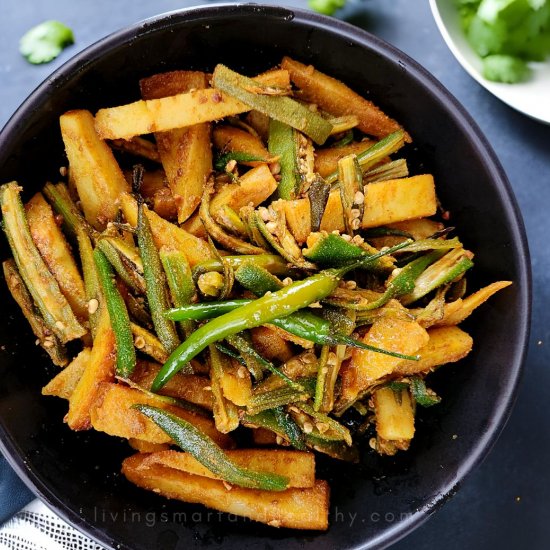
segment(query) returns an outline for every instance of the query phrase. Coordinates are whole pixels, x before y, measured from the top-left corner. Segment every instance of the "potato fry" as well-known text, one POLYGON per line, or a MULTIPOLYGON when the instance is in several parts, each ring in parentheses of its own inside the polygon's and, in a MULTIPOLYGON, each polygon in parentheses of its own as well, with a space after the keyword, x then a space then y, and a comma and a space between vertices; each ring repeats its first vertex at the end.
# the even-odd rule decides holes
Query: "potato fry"
POLYGON ((156 453, 163 452, 169 450, 170 446, 169 444, 163 444, 153 443, 139 439, 135 438, 129 438, 128 442, 131 447, 139 452, 144 453, 156 453))
POLYGON ((487 300, 498 291, 511 285, 512 281, 498 281, 487 286, 459 301, 459 307, 453 306, 454 302, 445 305, 445 310, 443 319, 435 324, 435 326, 446 326, 457 325, 466 319, 473 311, 487 300))
POLYGON ((213 142, 216 148, 223 153, 230 152, 244 153, 260 159, 262 159, 257 161, 242 161, 240 164, 253 167, 273 160, 269 152, 262 142, 259 138, 244 130, 228 125, 218 125, 213 132, 213 142))
MULTIPOLYGON (((240 466, 257 472, 277 474, 289 478, 289 487, 304 488, 314 487, 315 482, 315 458, 313 453, 290 450, 239 449, 226 451, 226 455, 235 463, 240 466)), ((220 479, 194 458, 191 454, 177 451, 170 450, 152 454, 143 461, 143 466, 147 467, 156 464, 188 473, 213 479, 220 479)))
POLYGON ((71 178, 75 183, 86 219, 97 229, 104 229, 108 221, 114 220, 118 211, 118 201, 121 194, 130 190, 129 186, 108 145, 97 136, 94 126, 94 119, 90 111, 80 110, 68 111, 60 117, 61 132, 69 162, 71 178))
POLYGON ((101 382, 113 381, 116 358, 116 341, 106 306, 100 306, 100 311, 97 329, 89 359, 83 373, 69 399, 69 410, 65 419, 70 428, 74 430, 85 430, 91 428, 90 411, 92 405, 99 395, 101 382))
POLYGON ((425 373, 435 368, 444 364, 458 361, 463 358, 471 351, 473 344, 473 340, 466 332, 455 326, 443 326, 445 327, 432 328, 428 331, 429 339, 426 345, 419 349, 417 353, 420 357, 420 361, 411 361, 405 360, 398 363, 392 373, 406 376, 421 373, 425 373))
MULTIPOLYGON (((291 80, 301 91, 301 97, 307 101, 316 104, 328 112, 337 116, 346 115, 356 115, 359 120, 358 128, 369 135, 381 138, 403 127, 389 117, 370 101, 363 98, 337 79, 330 77, 310 66, 305 65, 288 57, 284 57, 280 67, 289 71, 291 80)), ((406 140, 410 142, 411 138, 407 135, 406 140)))
POLYGON ((61 230, 56 222, 52 209, 41 193, 36 193, 30 200, 25 207, 31 235, 34 242, 48 268, 58 283, 60 289, 79 320, 84 322, 88 317, 87 302, 84 287, 84 283, 81 276, 68 244, 61 230))
MULTIPOLYGON (((150 223, 156 245, 159 249, 165 246, 171 249, 175 248, 183 252, 186 256, 191 266, 212 258, 212 253, 205 241, 194 236, 183 229, 165 220, 147 208, 145 208, 146 215, 150 223)), ((128 193, 124 193, 120 198, 122 210, 127 221, 132 227, 137 227, 137 201, 128 193)))
MULTIPOLYGON (((178 373, 163 387, 160 393, 178 399, 182 399, 210 410, 212 410, 212 393, 209 387, 211 382, 208 378, 194 374, 186 374, 178 373)), ((132 381, 144 388, 149 389, 160 369, 160 365, 147 361, 139 361, 137 366, 132 375, 132 381)))
POLYGON ((84 348, 78 355, 45 386, 42 388, 42 395, 56 396, 68 400, 78 384, 91 358, 91 348, 84 348))
POLYGON ((414 412, 410 392, 406 389, 398 391, 398 396, 392 388, 384 387, 374 392, 373 399, 375 414, 377 435, 385 440, 391 441, 408 440, 412 439, 414 435, 414 412))
POLYGON ((324 481, 316 481, 314 487, 305 489, 293 488, 278 492, 265 491, 235 487, 228 487, 221 481, 193 475, 156 464, 145 468, 142 465, 147 456, 138 454, 125 459, 122 466, 122 472, 129 481, 141 487, 157 492, 166 497, 193 503, 200 503, 214 509, 243 516, 276 527, 284 527, 298 529, 307 529, 326 530, 328 525, 329 485, 324 481))
POLYGON ((332 147, 315 150, 315 157, 314 170, 324 178, 338 170, 338 161, 343 158, 351 154, 358 154, 364 151, 373 145, 375 142, 365 138, 363 141, 351 143, 351 144, 339 147, 332 147))
MULTIPOLYGON (((123 106, 101 109, 96 113, 95 126, 98 135, 103 139, 128 139, 138 135, 171 130, 217 120, 230 116, 250 111, 250 107, 238 100, 214 88, 203 90, 198 90, 147 101, 141 100, 123 106)), ((268 72, 254 78, 259 82, 272 86, 274 81, 278 82, 280 77, 268 72)))
MULTIPOLYGON (((366 350, 353 348, 351 359, 348 363, 344 363, 340 371, 342 383, 341 401, 345 404, 353 402, 363 392, 380 378, 393 372, 397 365, 401 363, 402 359, 366 350)), ((429 342, 428 333, 417 323, 408 319, 393 317, 383 317, 374 321, 372 326, 361 341, 365 343, 380 348, 409 355, 413 354, 429 342)))
POLYGON ((269 430, 262 428, 252 428, 252 438, 255 445, 272 446, 277 445, 277 435, 273 432, 269 430))
MULTIPOLYGON (((212 156, 210 138, 210 126, 207 122, 184 128, 180 128, 162 132, 156 132, 155 137, 159 155, 167 177, 169 186, 177 206, 177 217, 179 224, 188 219, 200 202, 204 185, 208 176, 212 170, 212 156)), ((201 90, 208 87, 207 74, 195 71, 175 71, 140 80, 140 86, 143 99, 148 100, 156 99, 188 92, 192 90, 201 90)))
POLYGON ((170 437, 150 420, 131 406, 135 404, 146 404, 155 406, 166 410, 193 424, 223 448, 229 448, 233 446, 232 438, 217 431, 212 420, 192 413, 169 403, 165 399, 130 388, 121 384, 103 383, 99 385, 97 398, 91 407, 91 423, 94 429, 101 431, 113 436, 128 438, 135 438, 154 443, 171 443, 170 437))
POLYGON ((241 208, 252 203, 255 208, 269 197, 277 189, 277 183, 266 164, 262 164, 250 170, 239 179, 239 183, 231 184, 227 184, 220 189, 211 201, 210 209, 213 215, 224 205, 230 206, 236 213, 241 208))

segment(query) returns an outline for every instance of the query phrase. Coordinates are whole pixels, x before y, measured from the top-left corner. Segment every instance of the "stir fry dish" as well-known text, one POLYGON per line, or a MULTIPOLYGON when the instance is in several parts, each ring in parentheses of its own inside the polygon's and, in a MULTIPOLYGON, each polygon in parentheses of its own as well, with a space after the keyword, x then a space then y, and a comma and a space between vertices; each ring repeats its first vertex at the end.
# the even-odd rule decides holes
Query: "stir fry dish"
POLYGON ((3 262, 4 279, 40 345, 60 370, 41 392, 68 400, 65 422, 71 430, 96 430, 126 440, 134 451, 122 463, 122 472, 130 482, 170 498, 200 504, 279 527, 319 530, 328 529, 329 485, 315 476, 315 455, 320 452, 341 461, 358 461, 358 442, 365 439, 374 454, 389 455, 408 450, 415 433, 415 409, 436 405, 441 399, 427 386, 427 375, 442 365, 463 359, 472 349, 472 338, 458 325, 493 294, 512 283, 500 280, 474 292, 467 290, 466 274, 474 265, 474 253, 465 248, 438 203, 432 174, 410 174, 403 147, 413 139, 398 123, 340 81, 286 56, 278 67, 250 78, 218 64, 212 74, 182 70, 149 76, 139 82, 140 99, 130 104, 100 109, 95 115, 85 110, 68 111, 59 118, 68 164, 60 169, 61 181, 49 182, 31 197, 20 182, 8 182, 0 187, 3 228, 14 257, 3 262), (345 423, 352 412, 362 422, 345 423))

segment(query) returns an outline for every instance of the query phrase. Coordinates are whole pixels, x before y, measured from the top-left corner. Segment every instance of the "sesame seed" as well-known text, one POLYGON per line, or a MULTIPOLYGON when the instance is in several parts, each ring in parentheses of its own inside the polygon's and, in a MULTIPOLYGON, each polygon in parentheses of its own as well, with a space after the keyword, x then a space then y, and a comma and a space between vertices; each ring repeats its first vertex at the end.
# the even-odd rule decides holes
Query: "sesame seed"
POLYGON ((242 366, 241 365, 237 371, 237 374, 238 378, 244 379, 247 375, 247 371, 246 367, 242 366))
POLYGON ((89 314, 94 314, 97 310, 99 306, 99 302, 97 299, 93 298, 88 303, 88 310, 89 314))
POLYGON ((145 345, 145 341, 143 337, 141 336, 137 336, 134 341, 135 347, 138 349, 142 349, 145 345))
POLYGON ((302 356, 302 361, 306 364, 311 364, 315 363, 317 359, 314 353, 307 353, 302 356))
POLYGON ((351 221, 351 225, 352 229, 356 230, 360 228, 361 222, 359 218, 356 218, 351 221))
POLYGON ((307 434, 311 433, 313 430, 313 425, 309 422, 305 422, 303 425, 303 431, 307 434))
POLYGON ((324 433, 329 430, 329 425, 325 423, 320 422, 316 424, 316 426, 318 430, 321 434, 324 433))
POLYGON ((60 321, 56 321, 55 325, 57 329, 61 331, 65 329, 66 328, 64 323, 60 321))
POLYGON ((289 277, 286 277, 282 282, 284 286, 287 286, 293 283, 293 279, 289 277))
POLYGON ((365 200, 365 196, 361 191, 357 191, 354 196, 354 203, 358 205, 359 205, 363 204, 365 200))
POLYGON ((341 236, 345 241, 349 242, 353 239, 352 238, 350 235, 346 234, 342 234, 341 236))
POLYGON ((353 290, 357 288, 357 282, 353 280, 348 280, 350 281, 346 281, 346 287, 351 290, 353 290))
POLYGON ((266 227, 269 232, 273 234, 275 233, 277 229, 277 225, 275 222, 271 221, 270 221, 266 223, 266 227))
POLYGON ((350 212, 353 219, 361 217, 360 216, 360 210, 358 209, 351 209, 351 211, 350 212))

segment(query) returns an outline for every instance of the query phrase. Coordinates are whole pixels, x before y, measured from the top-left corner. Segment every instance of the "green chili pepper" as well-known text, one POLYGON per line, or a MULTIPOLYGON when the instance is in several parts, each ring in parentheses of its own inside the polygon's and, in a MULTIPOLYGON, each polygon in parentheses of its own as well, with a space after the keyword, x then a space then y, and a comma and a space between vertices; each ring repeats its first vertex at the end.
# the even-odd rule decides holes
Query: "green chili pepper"
POLYGON ((146 284, 147 297, 156 333, 165 348, 170 354, 180 342, 173 322, 165 317, 162 313, 170 307, 166 285, 166 281, 157 249, 154 242, 149 222, 145 214, 143 204, 139 204, 138 209, 137 233, 139 249, 141 254, 146 284))
MULTIPOLYGON (((260 324, 270 323, 296 336, 321 345, 346 345, 410 360, 419 360, 416 356, 405 355, 370 346, 343 334, 334 331, 331 322, 320 317, 311 312, 302 310, 284 317, 273 319, 260 324)), ((173 320, 193 319, 198 320, 212 319, 236 310, 245 306, 249 306, 258 301, 242 299, 223 302, 213 302, 201 304, 195 304, 179 308, 174 308, 165 312, 166 316, 173 320)))
MULTIPOLYGON (((287 263, 281 256, 273 254, 261 254, 257 255, 224 256, 224 260, 229 263, 232 268, 236 270, 244 263, 252 263, 257 266, 262 267, 274 275, 287 275, 292 272, 287 263)), ((199 275, 206 272, 215 271, 222 272, 223 268, 222 263, 218 260, 207 260, 196 265, 193 269, 193 277, 195 278, 199 275)))
MULTIPOLYGON (((370 262, 404 247, 407 243, 401 244, 368 257, 360 262, 338 269, 330 269, 320 272, 301 281, 297 281, 276 292, 271 293, 218 317, 195 331, 190 337, 173 352, 166 363, 161 369, 153 383, 153 391, 158 391, 173 375, 181 370, 192 359, 210 344, 247 329, 263 325, 283 316, 288 316, 292 313, 326 297, 337 287, 342 276, 352 269, 366 262, 370 262)), ((349 337, 333 338, 333 343, 348 343, 355 345, 360 345, 349 337)), ((319 327, 313 326, 313 332, 319 327)), ((366 347, 363 343, 359 347, 366 347)))
POLYGON ((174 440, 184 451, 189 453, 205 467, 223 480, 231 484, 242 487, 264 490, 281 491, 287 488, 289 480, 285 477, 276 474, 257 472, 243 468, 234 463, 215 443, 215 442, 190 423, 179 417, 162 409, 146 405, 133 405, 137 410, 150 419, 174 440))
POLYGON ((438 404, 442 399, 432 391, 427 388, 425 383, 423 379, 417 376, 410 377, 410 390, 413 398, 415 399, 416 403, 424 407, 429 407, 438 404))
MULTIPOLYGON (((385 157, 399 150, 404 144, 405 134, 403 130, 398 130, 395 132, 390 134, 375 144, 367 148, 362 152, 357 155, 357 160, 363 172, 365 172, 375 164, 379 162, 385 157)), ((338 179, 338 171, 335 171, 326 178, 326 181, 331 184, 335 183, 338 179)))
POLYGON ((114 279, 114 273, 108 260, 102 251, 98 247, 94 252, 94 258, 99 280, 109 315, 111 325, 115 336, 116 344, 116 371, 118 375, 126 378, 131 375, 136 365, 136 357, 132 332, 129 318, 125 303, 116 286, 114 279))
MULTIPOLYGON (((190 266, 185 254, 178 250, 174 250, 160 249, 159 256, 165 272, 173 303, 175 307, 179 307, 191 304, 196 296, 196 290, 190 266)), ((190 335, 194 328, 194 323, 189 320, 181 322, 181 327, 186 337, 190 335)))
POLYGON ((304 433, 293 419, 288 412, 286 412, 283 406, 272 409, 277 423, 284 432, 285 436, 293 447, 304 452, 306 449, 304 433))
POLYGON ((316 113, 289 97, 261 94, 262 85, 255 81, 231 70, 222 64, 218 64, 215 68, 212 79, 212 85, 217 88, 238 99, 244 103, 278 121, 285 123, 311 137, 317 144, 321 145, 326 141, 332 130, 332 124, 316 113))

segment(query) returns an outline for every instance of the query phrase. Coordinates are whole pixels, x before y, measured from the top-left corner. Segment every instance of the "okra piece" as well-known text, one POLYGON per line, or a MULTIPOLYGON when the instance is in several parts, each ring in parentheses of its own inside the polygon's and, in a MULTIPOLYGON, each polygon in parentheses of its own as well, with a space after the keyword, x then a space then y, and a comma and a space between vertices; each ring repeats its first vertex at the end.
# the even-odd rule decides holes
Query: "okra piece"
POLYGON ((276 226, 273 233, 270 230, 262 218, 259 211, 254 211, 253 215, 254 223, 270 246, 292 265, 302 269, 316 269, 315 265, 305 260, 302 254, 301 248, 297 244, 293 236, 287 228, 283 210, 275 212, 272 204, 270 209, 276 218, 272 223, 276 226))
MULTIPOLYGON (((190 266, 186 257, 181 251, 162 248, 159 252, 160 259, 165 272, 173 303, 175 307, 180 307, 191 304, 196 297, 196 290, 190 266)), ((187 338, 194 329, 194 323, 188 320, 181 322, 180 326, 187 338)))
POLYGON ((18 271, 14 259, 3 261, 3 272, 9 291, 19 306, 24 316, 27 320, 40 345, 50 356, 54 364, 58 366, 63 367, 68 364, 68 359, 65 347, 61 344, 59 340, 46 325, 45 321, 37 309, 29 292, 25 284, 18 271))
POLYGON ((253 263, 248 263, 246 262, 241 264, 235 272, 235 279, 245 288, 251 291, 258 296, 262 296, 267 292, 273 292, 281 289, 284 285, 277 277, 264 268, 253 263))
POLYGON ((473 266, 473 263, 470 258, 472 254, 460 248, 452 250, 440 259, 431 265, 418 276, 415 281, 414 287, 409 293, 402 297, 401 301, 404 305, 408 305, 429 293, 440 286, 451 282, 473 266))
MULTIPOLYGON (((330 441, 324 440, 311 433, 303 435, 307 446, 334 458, 350 462, 357 462, 359 457, 357 447, 349 447, 344 441, 330 441)), ((255 415, 244 414, 242 419, 243 425, 251 427, 261 427, 272 431, 281 437, 287 438, 285 430, 277 421, 273 410, 266 410, 255 415)))
MULTIPOLYGON (((366 243, 358 245, 344 239, 342 236, 331 233, 327 234, 322 232, 320 233, 312 233, 308 239, 308 248, 303 249, 304 257, 316 264, 326 267, 339 267, 368 257, 378 252, 377 250, 366 243)), ((386 257, 381 257, 377 261, 361 266, 364 269, 375 271, 386 272, 393 269, 393 259, 386 257)))
POLYGON ((223 393, 221 380, 225 373, 225 362, 227 358, 219 352, 215 345, 211 344, 209 347, 210 363, 210 378, 213 400, 213 412, 216 429, 222 433, 228 433, 236 429, 239 425, 239 421, 238 408, 231 402, 224 397, 223 393))
POLYGON ((276 474, 256 472, 239 466, 232 461, 218 446, 214 441, 190 423, 165 410, 156 407, 145 405, 134 405, 135 408, 161 428, 183 450, 189 453, 206 468, 226 482, 237 486, 255 489, 277 491, 285 490, 288 485, 288 478, 276 474))
POLYGON ((116 343, 116 371, 117 375, 127 378, 131 375, 136 365, 136 357, 133 337, 128 314, 124 301, 115 283, 114 276, 114 272, 109 261, 100 249, 96 248, 94 252, 94 259, 102 292, 108 312, 116 343))
POLYGON ((270 159, 265 158, 254 155, 248 153, 236 151, 231 151, 226 153, 219 155, 216 159, 214 163, 214 169, 219 172, 225 172, 227 164, 234 159, 237 163, 241 163, 258 162, 267 163, 270 159))
POLYGON ((32 239, 20 195, 20 188, 16 182, 12 182, 0 186, 0 202, 3 218, 3 227, 20 274, 26 286, 42 315, 47 327, 64 343, 83 336, 87 332, 78 321, 66 299, 61 292, 57 282, 46 266, 32 239))
POLYGON ((282 406, 273 409, 274 415, 278 424, 284 432, 285 436, 293 447, 299 450, 305 451, 306 449, 304 433, 291 416, 282 406))
MULTIPOLYGON (((257 414, 263 411, 281 406, 289 405, 289 404, 308 399, 313 393, 306 390, 299 390, 286 386, 267 391, 259 392, 254 392, 247 405, 247 410, 248 414, 257 414)), ((297 379, 304 385, 309 382, 309 387, 314 379, 297 379)))
POLYGON ((144 208, 141 203, 138 207, 138 215, 137 234, 140 253, 142 258, 148 303, 156 333, 166 350, 170 353, 178 346, 179 340, 174 323, 163 315, 164 311, 170 307, 167 291, 166 281, 157 249, 154 242, 149 222, 144 212, 144 208))
POLYGON ((442 257, 445 251, 435 250, 412 261, 399 270, 398 274, 390 281, 384 294, 378 299, 370 303, 365 309, 375 309, 381 307, 387 303, 390 299, 404 296, 412 292, 415 288, 416 281, 428 267, 442 257))
POLYGON ((235 236, 229 234, 215 222, 210 213, 210 192, 211 186, 207 185, 203 194, 201 204, 199 210, 199 216, 206 230, 211 237, 225 248, 241 254, 266 254, 264 249, 251 244, 235 236))
POLYGON ((153 334, 135 323, 130 322, 131 330, 134 340, 134 347, 144 354, 148 355, 160 363, 164 363, 168 357, 168 353, 158 338, 153 334))
POLYGON ((315 232, 319 231, 325 210, 330 194, 331 186, 318 175, 312 182, 308 191, 308 196, 310 204, 311 231, 315 232))
POLYGON ((78 209, 76 205, 70 196, 69 192, 65 184, 60 183, 56 185, 49 182, 43 187, 43 192, 50 202, 56 212, 62 216, 66 227, 73 236, 77 236, 81 230, 93 238, 96 238, 98 233, 87 221, 78 209))
POLYGON ((94 258, 94 250, 90 236, 82 227, 77 227, 76 234, 82 268, 85 291, 88 304, 89 321, 92 338, 95 338, 98 323, 100 306, 103 300, 96 266, 94 258))
MULTIPOLYGON (((143 276, 139 271, 137 267, 120 249, 120 243, 114 244, 114 239, 105 237, 97 239, 97 245, 109 261, 119 276, 129 287, 134 289, 138 294, 145 294, 146 290, 146 285, 143 276)), ((140 269, 144 270, 142 264, 140 269)))
POLYGON ((319 365, 314 398, 314 410, 319 411, 321 408, 325 392, 328 370, 328 361, 330 350, 330 346, 324 345, 321 349, 319 360, 319 365))
POLYGON ((215 68, 212 80, 212 85, 243 102, 250 107, 267 115, 271 118, 295 128, 308 136, 319 145, 323 144, 331 133, 333 125, 315 112, 311 111, 305 106, 286 96, 275 96, 262 93, 262 85, 252 79, 239 74, 231 70, 222 64, 218 64, 215 68))
POLYGON ((299 160, 300 152, 300 137, 298 132, 293 128, 287 124, 271 118, 269 125, 268 148, 271 155, 279 157, 280 173, 281 178, 277 186, 278 195, 281 199, 290 200, 295 199, 299 194, 301 187, 301 182, 299 160))
MULTIPOLYGON (((399 130, 390 134, 364 151, 357 155, 357 160, 361 168, 362 172, 365 172, 389 155, 399 150, 405 143, 405 133, 403 130, 399 130)), ((331 184, 335 183, 338 179, 339 175, 337 170, 326 178, 326 181, 331 184)))
POLYGON ((353 236, 355 231, 359 229, 363 218, 365 196, 363 190, 363 181, 361 168, 356 155, 350 155, 343 158, 338 161, 338 171, 340 194, 343 210, 344 223, 347 234, 353 236))
MULTIPOLYGON (((232 268, 236 270, 244 263, 252 263, 267 270, 274 275, 288 275, 292 272, 287 263, 281 256, 273 254, 260 254, 257 255, 224 256, 224 260, 229 263, 232 268)), ((222 262, 216 259, 198 263, 193 269, 193 277, 195 278, 202 273, 213 271, 223 272, 222 262)))
POLYGON ((257 381, 263 377, 261 376, 257 376, 253 370, 260 369, 267 370, 280 378, 290 387, 299 391, 304 391, 303 386, 294 381, 276 367, 269 361, 262 357, 252 346, 246 339, 237 334, 230 336, 225 340, 237 350, 248 366, 251 362, 256 367, 250 371, 257 381))
POLYGON ((404 178, 409 176, 409 172, 406 159, 398 159, 396 160, 368 170, 363 175, 363 183, 365 184, 394 179, 404 178))
MULTIPOLYGON (((152 385, 153 391, 158 391, 165 385, 168 380, 187 365, 189 361, 211 344, 242 331, 269 323, 282 316, 286 316, 326 297, 337 287, 342 277, 348 272, 364 262, 374 261, 383 255, 390 254, 406 246, 409 242, 405 242, 343 268, 325 270, 300 281, 295 282, 276 292, 271 293, 216 318, 199 328, 184 342, 174 351, 159 372, 152 385)), ((338 341, 334 343, 343 343, 338 341)))
POLYGON ((343 439, 350 447, 352 444, 352 437, 350 431, 344 426, 327 415, 316 410, 307 403, 297 403, 293 406, 312 418, 316 427, 319 432, 319 437, 326 439, 329 435, 329 431, 333 432, 337 439, 343 439))

